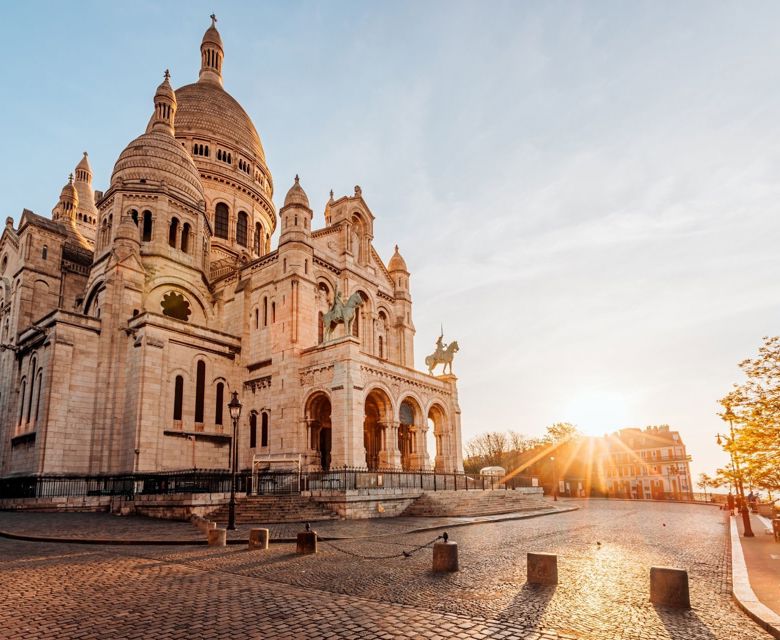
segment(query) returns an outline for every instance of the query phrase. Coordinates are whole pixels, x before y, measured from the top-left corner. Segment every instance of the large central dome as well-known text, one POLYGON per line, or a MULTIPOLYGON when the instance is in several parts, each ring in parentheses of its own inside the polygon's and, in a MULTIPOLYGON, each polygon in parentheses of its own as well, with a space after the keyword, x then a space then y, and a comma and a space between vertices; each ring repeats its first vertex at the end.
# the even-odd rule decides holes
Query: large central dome
POLYGON ((177 109, 175 117, 176 135, 196 137, 204 132, 208 132, 220 139, 231 142, 244 152, 265 164, 265 156, 259 136, 251 120, 240 104, 217 83, 203 80, 184 86, 176 90, 177 109))

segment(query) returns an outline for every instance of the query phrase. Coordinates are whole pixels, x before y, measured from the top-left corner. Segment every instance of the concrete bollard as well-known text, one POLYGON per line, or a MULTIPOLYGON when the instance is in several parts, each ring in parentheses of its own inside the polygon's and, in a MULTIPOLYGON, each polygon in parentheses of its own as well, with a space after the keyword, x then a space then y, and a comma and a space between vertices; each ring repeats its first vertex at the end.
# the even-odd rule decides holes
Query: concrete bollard
POLYGON ((686 570, 682 569, 666 567, 650 567, 650 601, 654 604, 687 609, 691 608, 690 601, 688 575, 686 570))
POLYGON ((248 542, 249 549, 256 549, 267 550, 269 547, 269 530, 264 528, 254 528, 250 530, 249 539, 249 544, 248 542))
POLYGON ((458 561, 458 546, 456 542, 449 541, 447 532, 443 533, 444 542, 436 542, 433 546, 433 553, 432 570, 435 572, 454 572, 459 570, 458 561))
POLYGON ((227 529, 220 529, 214 528, 207 531, 207 536, 208 546, 226 546, 226 539, 227 529))
POLYGON ((556 585, 558 582, 557 559, 557 555, 546 553, 529 553, 527 555, 527 582, 531 584, 556 585))
POLYGON ((317 533, 310 530, 310 526, 307 522, 305 531, 297 534, 296 553, 304 555, 317 553, 317 533))

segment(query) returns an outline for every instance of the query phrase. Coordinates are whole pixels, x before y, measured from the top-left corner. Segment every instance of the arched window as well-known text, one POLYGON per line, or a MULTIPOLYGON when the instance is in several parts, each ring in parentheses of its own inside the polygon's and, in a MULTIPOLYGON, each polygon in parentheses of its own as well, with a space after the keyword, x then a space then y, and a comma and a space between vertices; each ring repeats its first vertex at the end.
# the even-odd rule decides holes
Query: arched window
POLYGON ((196 369, 196 387, 195 410, 195 423, 203 423, 204 410, 205 378, 206 366, 204 361, 199 360, 196 369))
POLYGON ((221 238, 226 239, 228 238, 229 218, 229 211, 227 206, 223 203, 217 203, 215 210, 215 236, 221 238))
POLYGON ((378 354, 379 358, 384 358, 384 352, 383 347, 384 349, 383 341, 383 337, 379 335, 378 342, 378 354))
POLYGON ((272 317, 271 322, 274 323, 276 322, 276 309, 275 302, 272 302, 271 308, 272 312, 272 317))
POLYGON ((321 310, 318 314, 318 344, 321 344, 324 340, 324 315, 321 310))
POLYGON ((23 378, 21 382, 20 389, 19 407, 18 418, 18 424, 21 425, 23 420, 24 412, 24 406, 26 391, 26 379, 23 378))
POLYGON ((31 380, 30 388, 27 407, 26 420, 29 424, 31 418, 33 399, 35 391, 36 370, 37 362, 36 358, 33 358, 31 368, 30 380, 31 380))
POLYGON ((352 335, 355 337, 359 337, 360 333, 360 327, 359 329, 360 321, 360 313, 359 309, 356 309, 353 319, 352 326, 352 335))
POLYGON ((175 248, 177 240, 178 233, 179 221, 175 216, 171 221, 169 229, 169 236, 168 240, 169 246, 175 248))
POLYGON ((239 245, 247 247, 248 219, 246 212, 240 211, 237 218, 236 235, 236 240, 239 245))
POLYGON ((189 253, 190 236, 190 232, 191 228, 189 223, 185 223, 182 228, 181 245, 181 250, 185 253, 189 253))
POLYGON ((261 224, 259 222, 255 224, 254 241, 254 250, 255 254, 260 255, 261 253, 261 246, 263 239, 263 232, 261 224))
POLYGON ((263 412, 261 420, 261 447, 267 447, 269 439, 269 420, 267 412, 263 412))
POLYGON ((47 245, 44 245, 42 249, 42 260, 47 260, 48 254, 48 249, 47 245))
POLYGON ((268 301, 267 297, 264 297, 263 302, 263 326, 266 327, 268 323, 268 301))
POLYGON ((133 209, 129 212, 131 218, 136 226, 138 226, 139 222, 139 215, 137 210, 133 209))
POLYGON ((255 324, 255 329, 258 329, 259 327, 259 309, 255 308, 254 314, 255 324))
POLYGON ((257 414, 253 411, 250 415, 250 421, 249 448, 256 448, 257 444, 257 414))
POLYGON ((143 214, 143 222, 142 237, 142 241, 147 242, 152 240, 152 234, 153 224, 152 215, 151 211, 146 210, 143 214))
POLYGON ((219 382, 216 387, 215 414, 215 425, 223 425, 223 415, 224 393, 224 383, 219 382))
POLYGON ((183 376, 176 376, 175 380, 174 399, 173 420, 178 421, 182 420, 183 394, 183 376))
POLYGON ((40 404, 41 391, 42 387, 42 373, 39 368, 36 385, 37 391, 37 395, 35 405, 34 424, 38 425, 37 424, 39 414, 40 404))

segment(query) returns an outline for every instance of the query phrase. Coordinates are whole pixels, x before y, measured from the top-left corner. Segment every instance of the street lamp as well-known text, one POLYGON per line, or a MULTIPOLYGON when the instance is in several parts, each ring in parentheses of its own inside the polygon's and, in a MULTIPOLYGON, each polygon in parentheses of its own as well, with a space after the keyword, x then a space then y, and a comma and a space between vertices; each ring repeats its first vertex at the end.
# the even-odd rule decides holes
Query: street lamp
POLYGON ((555 456, 549 456, 553 466, 553 500, 556 501, 558 500, 557 495, 558 491, 557 468, 555 464, 555 456))
POLYGON ((739 508, 743 519, 744 537, 754 537, 751 524, 749 510, 745 500, 742 476, 737 453, 733 445, 734 441, 734 434, 733 421, 736 417, 732 410, 730 405, 725 405, 726 410, 722 418, 729 423, 730 429, 730 438, 716 433, 716 441, 719 446, 724 440, 731 456, 732 466, 735 473, 735 481, 737 488, 740 504, 739 508))
POLYGON ((231 492, 229 504, 229 514, 227 530, 236 530, 235 521, 235 501, 236 477, 238 457, 237 453, 238 449, 238 440, 237 436, 238 422, 241 412, 242 406, 238 398, 238 392, 233 390, 231 399, 228 404, 228 408, 233 425, 233 436, 231 446, 231 492))

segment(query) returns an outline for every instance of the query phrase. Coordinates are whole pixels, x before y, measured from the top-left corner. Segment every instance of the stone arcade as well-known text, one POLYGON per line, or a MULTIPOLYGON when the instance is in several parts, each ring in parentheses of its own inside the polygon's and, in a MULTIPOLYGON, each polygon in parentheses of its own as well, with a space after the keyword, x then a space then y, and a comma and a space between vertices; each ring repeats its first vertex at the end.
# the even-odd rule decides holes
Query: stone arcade
POLYGON ((225 403, 236 389, 243 404, 238 446, 241 468, 299 460, 302 469, 357 467, 462 472, 461 435, 456 379, 453 375, 434 376, 414 370, 412 306, 409 271, 397 248, 386 266, 372 245, 374 216, 357 186, 353 195, 328 200, 320 229, 297 175, 277 215, 272 199, 273 183, 258 134, 246 112, 222 87, 223 44, 214 20, 202 39, 200 79, 173 91, 167 72, 154 97, 154 109, 146 130, 119 154, 106 192, 94 191, 86 152, 63 190, 50 219, 25 210, 17 229, 9 217, 0 240, 0 472, 1 476, 62 473, 86 474, 228 468, 232 429, 225 403), (345 301, 355 293, 361 298, 349 335, 340 323, 326 342, 323 319, 339 291, 345 301), (270 238, 280 223, 279 246, 272 251, 270 238), (427 430, 435 435, 436 451, 427 450, 427 430))

